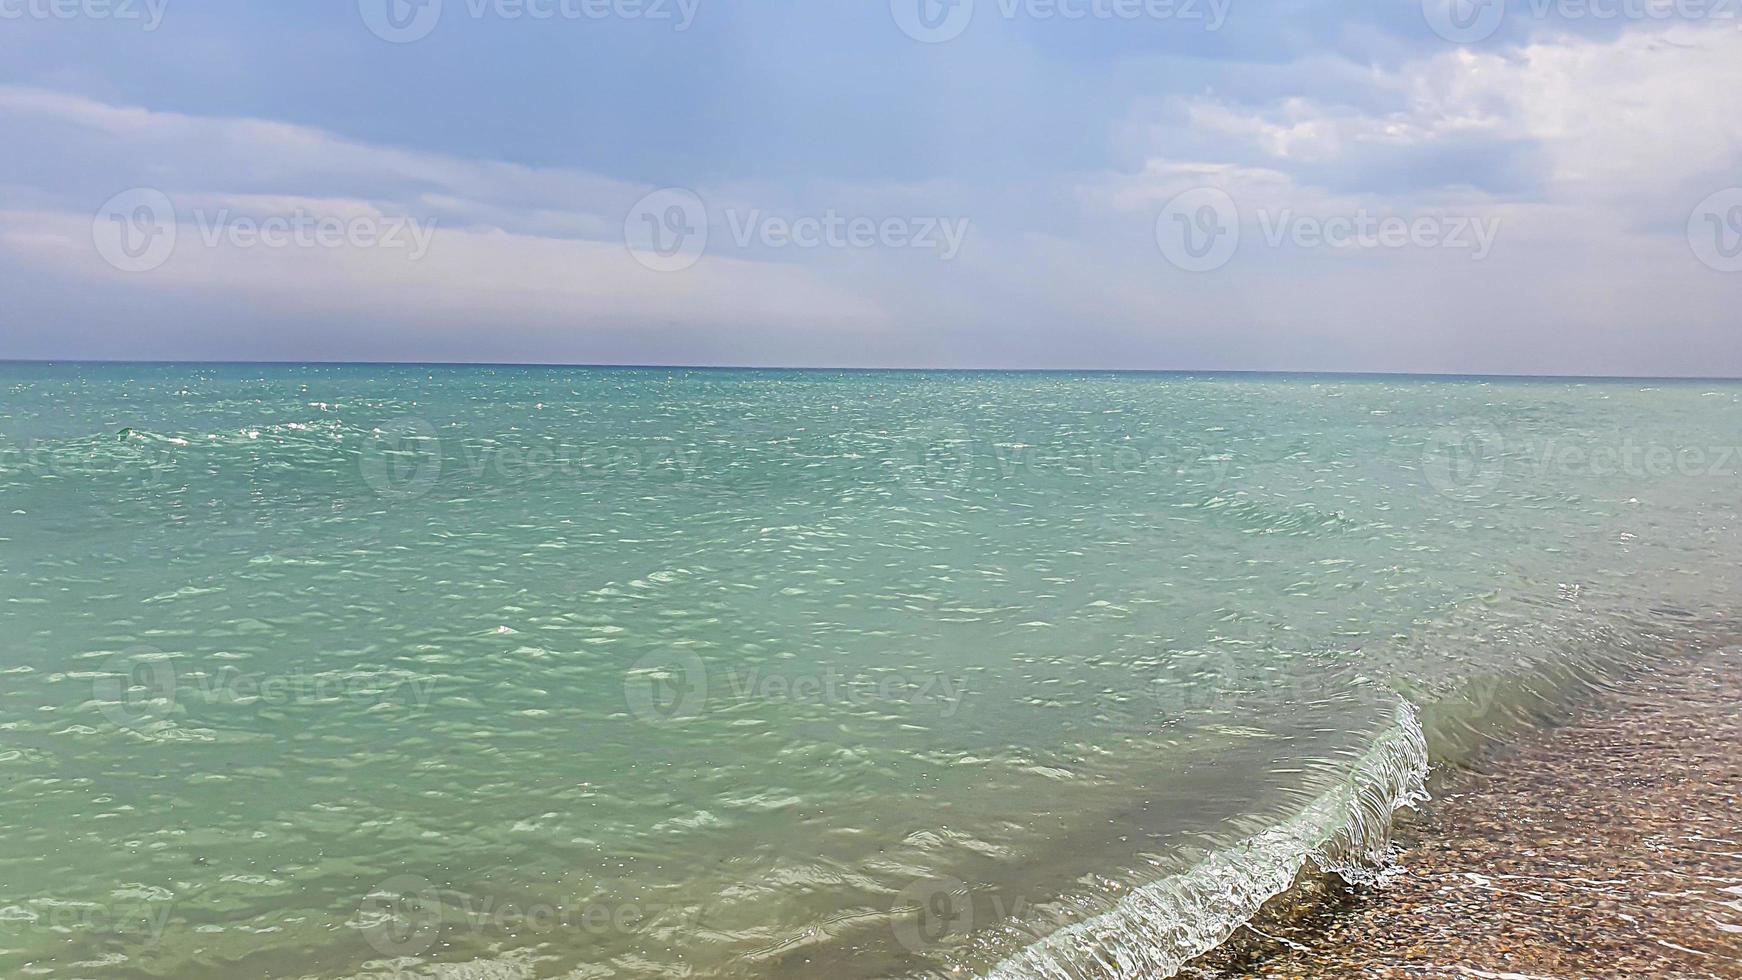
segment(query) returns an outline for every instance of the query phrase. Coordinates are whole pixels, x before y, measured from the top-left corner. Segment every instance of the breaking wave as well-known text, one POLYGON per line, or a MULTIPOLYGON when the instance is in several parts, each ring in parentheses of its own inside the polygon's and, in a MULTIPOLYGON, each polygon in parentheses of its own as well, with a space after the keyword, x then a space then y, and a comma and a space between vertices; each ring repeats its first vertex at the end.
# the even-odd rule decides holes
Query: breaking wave
POLYGON ((986 975, 993 980, 1079 980, 1083 978, 1134 979, 1174 976, 1186 962, 1222 944, 1268 900, 1288 890, 1309 865, 1354 883, 1372 882, 1387 858, 1395 812, 1427 801, 1428 756, 1425 736, 1413 705, 1399 701, 1395 722, 1357 762, 1349 779, 1282 823, 1219 852, 1185 872, 1138 888, 1109 912, 1056 931, 1005 960, 986 975))

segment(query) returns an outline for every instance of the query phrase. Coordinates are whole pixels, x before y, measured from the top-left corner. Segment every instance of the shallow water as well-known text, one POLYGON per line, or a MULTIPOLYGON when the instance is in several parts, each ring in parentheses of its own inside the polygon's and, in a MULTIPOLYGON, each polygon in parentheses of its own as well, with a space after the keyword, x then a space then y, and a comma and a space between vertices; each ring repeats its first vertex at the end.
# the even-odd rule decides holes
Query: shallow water
POLYGON ((262 367, 0 364, 0 604, 10 641, 0 661, 0 973, 45 977, 656 976, 1156 976, 1216 940, 1307 860, 1357 877, 1384 853, 1390 810, 1417 797, 1429 758, 1453 759, 1654 658, 1734 596, 1742 384, 1170 375, 952 374, 307 366, 262 367))
POLYGON ((1672 977, 1678 980, 1740 980, 1742 968, 1742 784, 1737 748, 1742 742, 1742 650, 1733 624, 1715 624, 1709 644, 1690 645, 1682 658, 1625 681, 1549 730, 1522 733, 1466 766, 1435 772, 1433 800, 1398 826, 1398 854, 1381 889, 1355 889, 1323 874, 1305 879, 1217 953, 1193 962, 1179 975, 1200 980, 1270 977, 1339 978, 1377 976, 1672 977))

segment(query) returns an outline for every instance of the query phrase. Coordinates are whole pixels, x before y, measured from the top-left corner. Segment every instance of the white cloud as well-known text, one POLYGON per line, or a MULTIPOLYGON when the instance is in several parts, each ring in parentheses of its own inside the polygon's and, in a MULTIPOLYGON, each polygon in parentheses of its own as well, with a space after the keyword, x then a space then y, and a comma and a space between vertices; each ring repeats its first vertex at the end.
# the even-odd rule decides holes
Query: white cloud
POLYGON ((779 328, 859 329, 888 323, 876 300, 833 284, 798 264, 711 255, 683 273, 659 274, 636 263, 622 240, 625 214, 649 188, 581 172, 423 154, 346 140, 316 129, 250 119, 210 119, 117 106, 38 89, 0 86, 0 126, 81 161, 86 169, 31 176, 16 156, 0 171, 15 187, 25 179, 33 207, 0 211, 0 247, 18 263, 157 293, 160 301, 178 291, 228 294, 293 309, 377 315, 387 320, 500 322, 581 329, 597 324, 670 323, 724 326, 750 323, 779 328), (295 212, 342 219, 360 216, 403 217, 435 229, 427 255, 413 260, 406 252, 373 248, 239 247, 227 238, 208 244, 200 229, 221 214, 265 216, 295 212), (137 184, 167 192, 177 210, 177 248, 167 263, 146 273, 124 274, 103 262, 92 244, 92 217, 109 195, 137 184))
POLYGON ((0 261, 140 294, 164 310, 197 296, 381 324, 382 333, 436 323, 470 331, 483 358, 500 330, 584 332, 642 324, 713 331, 716 358, 785 360, 793 337, 829 337, 793 355, 811 363, 1585 372, 1708 373, 1742 361, 1742 337, 1728 328, 1742 282, 1699 264, 1683 232, 1692 206, 1714 190, 1742 180, 1742 131, 1732 124, 1731 94, 1742 89, 1742 33, 1718 27, 1651 25, 1605 39, 1557 37, 1505 51, 1441 48, 1384 69, 1315 57, 1250 78, 1245 100, 1204 96, 1175 100, 1140 164, 1128 171, 1094 170, 1008 183, 753 181, 700 189, 713 205, 786 215, 824 211, 971 218, 973 229, 959 259, 948 263, 890 250, 783 252, 722 247, 685 273, 658 275, 635 264, 620 243, 624 213, 649 188, 589 173, 380 147, 310 128, 256 120, 212 119, 114 106, 42 90, 0 87, 0 125, 43 150, 0 158, 10 211, 0 213, 0 261), (183 210, 227 206, 257 214, 293 206, 328 213, 422 216, 439 224, 428 258, 412 264, 397 254, 184 247, 159 271, 128 277, 100 263, 90 244, 91 211, 111 193, 132 185, 162 186, 183 210), (1306 249, 1265 243, 1258 215, 1346 216, 1359 214, 1460 217, 1497 223, 1498 237, 1485 261, 1454 250, 1306 249), (1169 266, 1156 244, 1156 218, 1173 195, 1198 186, 1223 187, 1238 201, 1247 237, 1227 267, 1196 276, 1169 266), (1498 181, 1482 167, 1516 167, 1498 181))
MULTIPOLYGON (((886 317, 874 305, 837 293, 796 268, 721 258, 705 262, 681 274, 658 273, 640 266, 622 245, 516 235, 496 229, 436 230, 427 255, 414 259, 407 251, 377 248, 239 247, 227 240, 208 246, 197 223, 179 223, 175 254, 162 266, 141 274, 122 272, 105 263, 92 248, 90 217, 56 212, 0 213, 0 248, 59 273, 111 284, 126 284, 162 299, 182 291, 232 295, 242 300, 311 313, 377 315, 394 321, 494 323, 502 320, 542 328, 672 322, 723 327, 750 321, 774 327, 861 328, 882 324, 886 317)), ((316 202, 319 214, 357 215, 356 201, 316 202)))
POLYGON ((1548 170, 1542 175, 1554 193, 1625 193, 1646 184, 1713 176, 1735 166, 1742 153, 1742 127, 1737 127, 1733 94, 1742 90, 1742 32, 1727 23, 1634 29, 1607 40, 1563 36, 1494 52, 1456 48, 1370 74, 1369 101, 1390 105, 1386 112, 1292 95, 1256 107, 1203 97, 1185 100, 1190 124, 1276 164, 1352 163, 1379 147, 1428 147, 1456 140, 1529 141, 1538 147, 1548 170))

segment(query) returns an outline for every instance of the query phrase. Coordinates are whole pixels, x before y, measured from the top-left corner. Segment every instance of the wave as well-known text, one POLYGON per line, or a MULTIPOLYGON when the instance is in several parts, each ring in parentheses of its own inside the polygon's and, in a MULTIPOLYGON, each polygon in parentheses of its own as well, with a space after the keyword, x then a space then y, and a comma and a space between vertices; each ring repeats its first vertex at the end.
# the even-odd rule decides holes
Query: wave
POLYGON ((370 434, 370 430, 338 421, 317 419, 304 422, 265 423, 213 431, 168 433, 130 426, 112 432, 44 437, 17 444, 0 444, 0 475, 21 475, 33 472, 52 475, 75 475, 112 478, 116 473, 130 474, 142 467, 166 467, 189 461, 207 462, 240 448, 255 454, 288 449, 330 451, 353 444, 370 434))
POLYGON ((1217 853, 1182 873, 1138 888, 1108 912, 1054 932, 1004 960, 985 975, 990 980, 1148 980, 1175 975, 1188 961, 1223 944, 1270 899, 1290 889, 1309 864, 1353 883, 1372 883, 1387 860, 1395 813, 1429 800, 1427 739, 1413 704, 1400 700, 1394 722, 1357 761, 1349 779, 1284 822, 1217 853))
POLYGON ((1283 822, 1215 853, 1179 874, 1136 888, 1109 911, 1059 929, 1006 957, 983 976, 990 980, 1153 980, 1176 975, 1188 962, 1224 944, 1271 899, 1294 888, 1306 872, 1332 873, 1353 884, 1375 884, 1387 869, 1397 812, 1430 800, 1430 771, 1467 766, 1518 732, 1558 724, 1592 696, 1652 665, 1653 653, 1690 643, 1710 643, 1718 634, 1687 611, 1659 609, 1593 622, 1586 611, 1535 609, 1560 656, 1552 660, 1526 656, 1532 638, 1520 630, 1505 634, 1515 662, 1511 670, 1462 672, 1437 683, 1389 683, 1398 700, 1394 720, 1355 761, 1342 781, 1283 822))

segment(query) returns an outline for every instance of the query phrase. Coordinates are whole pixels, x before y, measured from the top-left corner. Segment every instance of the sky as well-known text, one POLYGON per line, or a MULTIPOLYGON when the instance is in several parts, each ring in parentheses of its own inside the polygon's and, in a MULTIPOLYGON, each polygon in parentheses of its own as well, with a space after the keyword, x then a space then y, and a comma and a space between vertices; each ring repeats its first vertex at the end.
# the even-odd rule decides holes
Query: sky
POLYGON ((451 361, 896 367, 1091 368, 1736 376, 1742 364, 1742 0, 317 0, 0 0, 0 358, 451 361))

